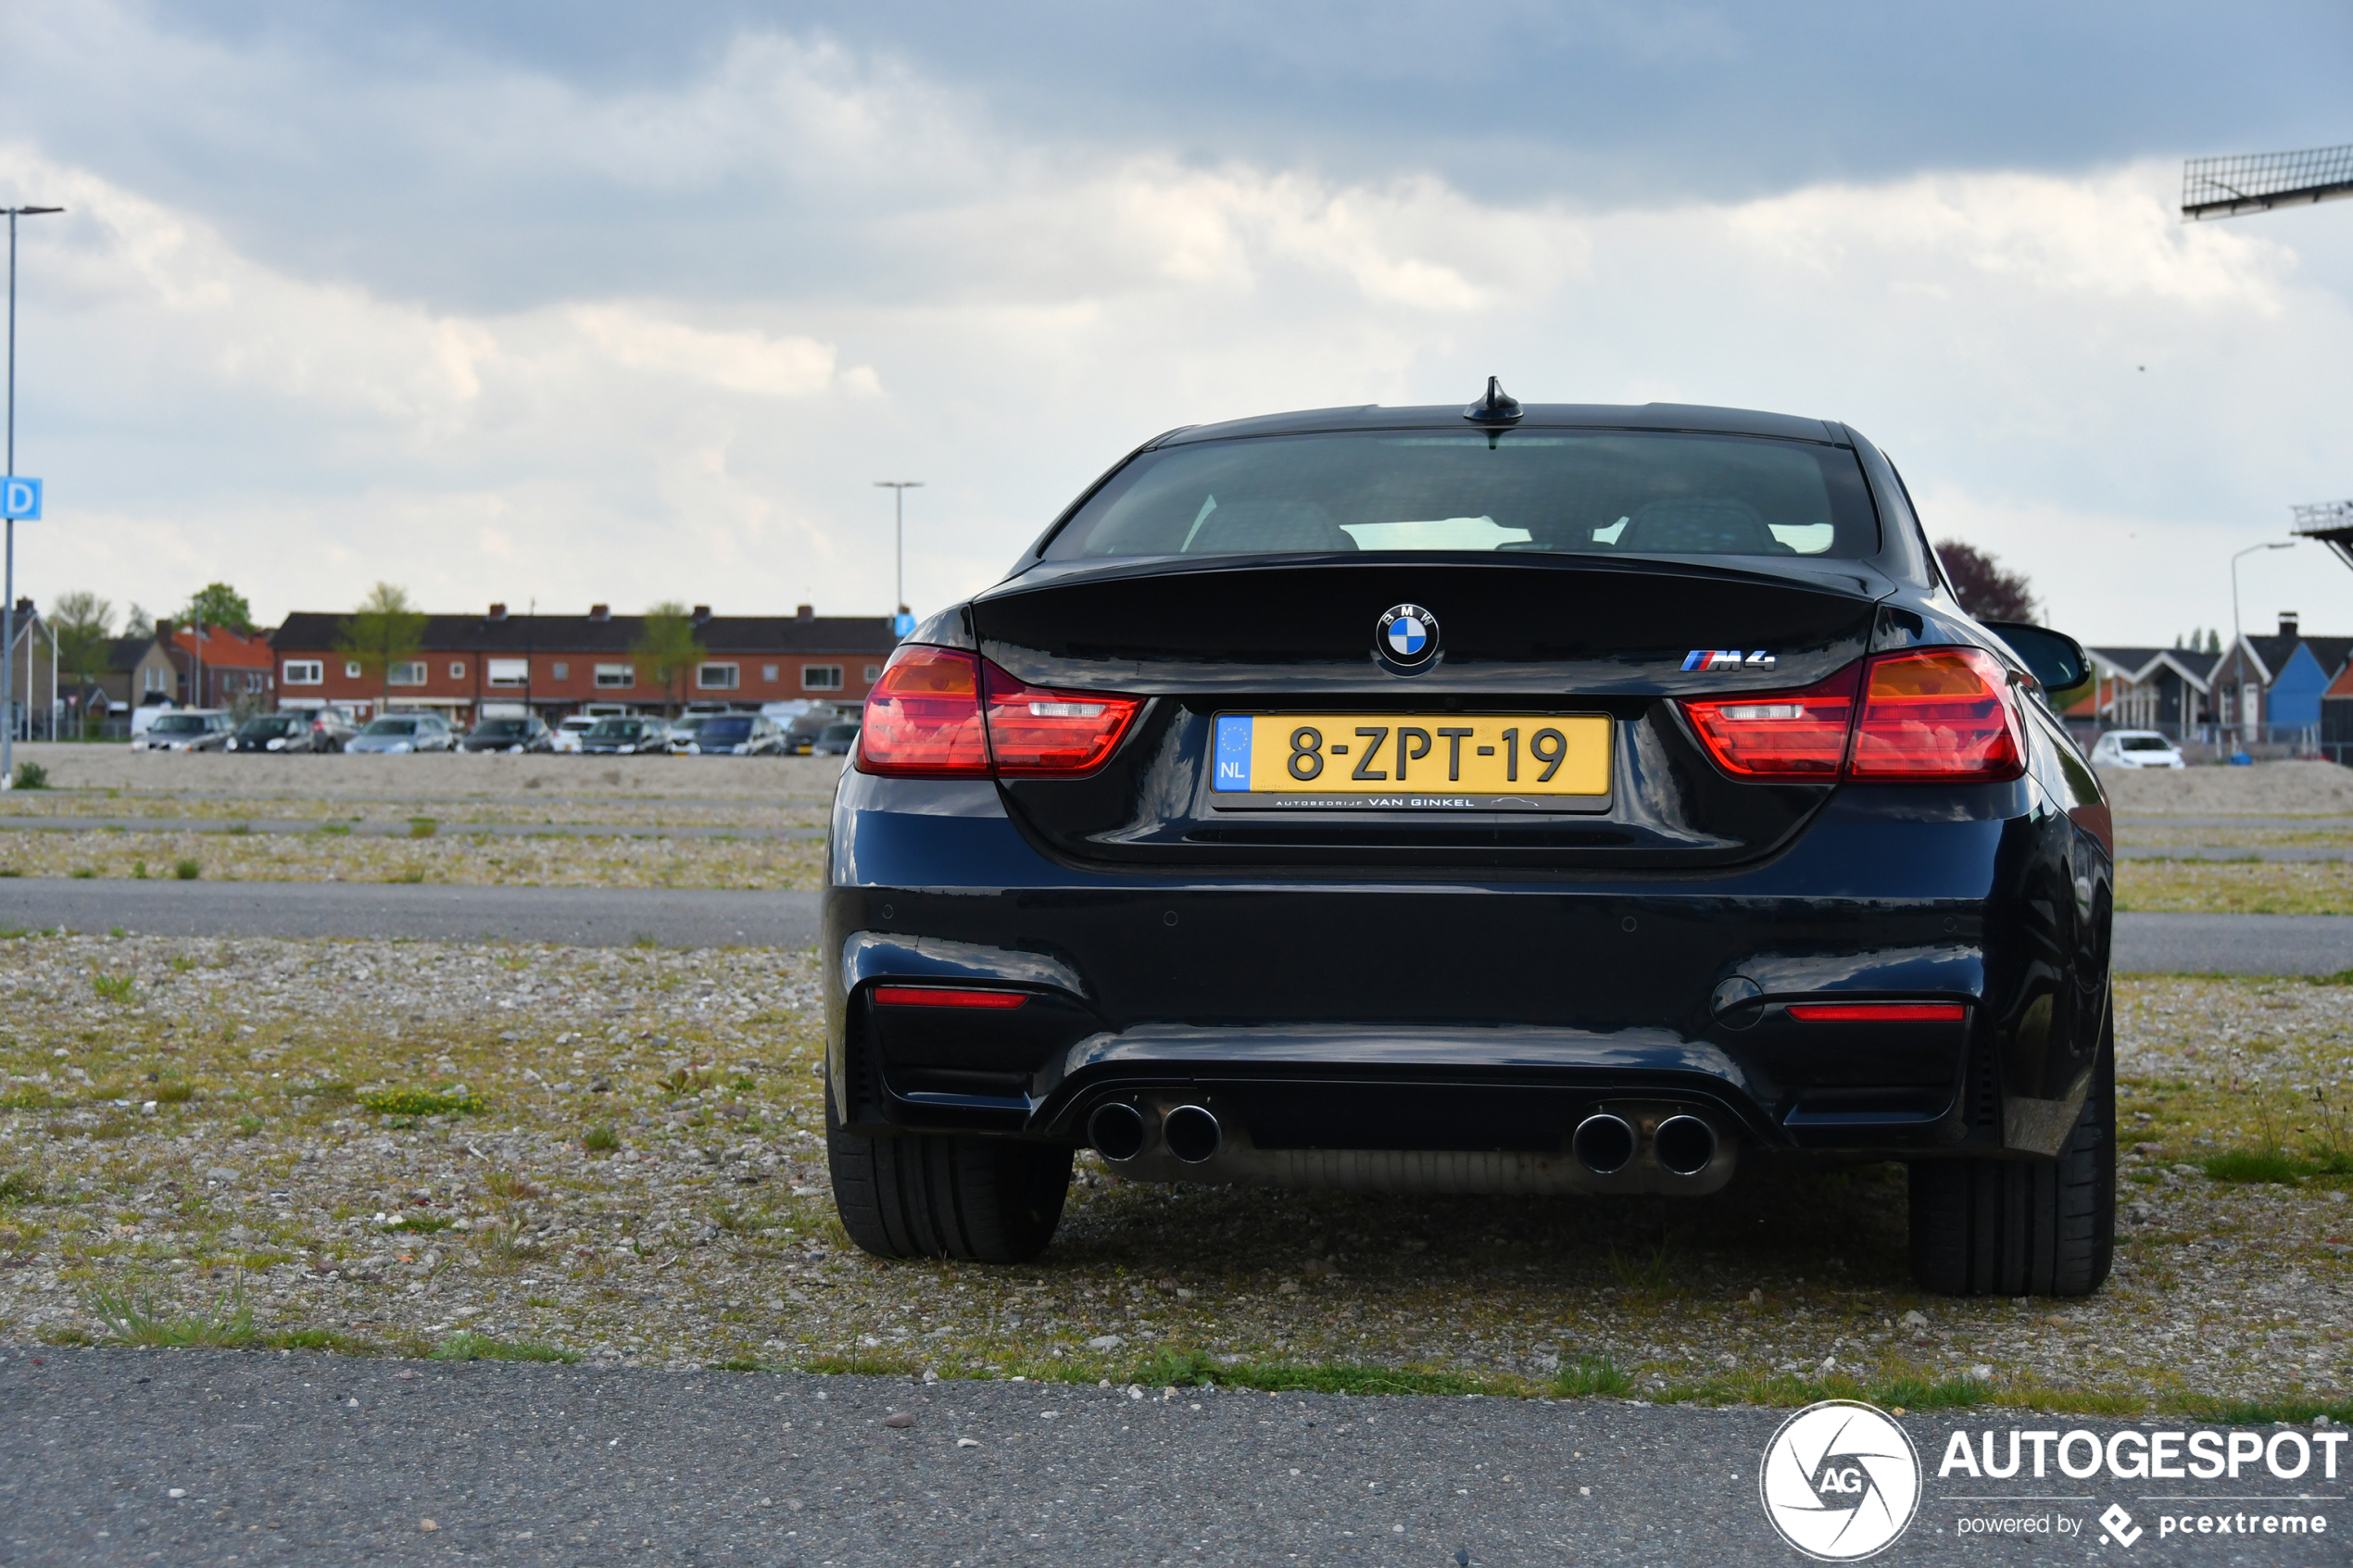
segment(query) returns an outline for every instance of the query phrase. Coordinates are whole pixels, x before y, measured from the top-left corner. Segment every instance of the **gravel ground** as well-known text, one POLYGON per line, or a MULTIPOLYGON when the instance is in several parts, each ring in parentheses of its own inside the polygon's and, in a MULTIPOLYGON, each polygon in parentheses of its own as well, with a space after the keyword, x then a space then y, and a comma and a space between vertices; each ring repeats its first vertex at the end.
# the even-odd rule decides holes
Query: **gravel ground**
POLYGON ((2089 1302, 1954 1301, 1916 1297, 1906 1275, 1901 1171, 1803 1172, 1755 1161, 1718 1200, 1596 1202, 1353 1198, 1122 1184, 1082 1163, 1061 1238, 1038 1265, 1017 1269, 875 1262, 850 1249, 832 1217, 818 1125, 818 1022, 811 960, 770 953, 48 936, 1 942, 0 1336, 57 1341, 243 1337, 276 1342, 415 1353, 547 1354, 646 1366, 724 1364, 1165 1381, 1186 1367, 1376 1367, 1378 1387, 1450 1378, 1501 1391, 1617 1388, 1645 1396, 1782 1399, 1850 1385, 1972 1377, 2002 1398, 2116 1411, 2192 1397, 2345 1400, 2353 1363, 2347 1325, 2347 1178, 2282 1164, 2283 1185, 2209 1180, 2204 1160, 2272 1144, 2300 1155, 2346 1138, 2334 1109, 2353 1047, 2353 989, 2296 982, 2133 981, 2120 991, 2127 1223, 2114 1282, 2089 1302), (366 1099, 383 1089, 472 1096, 479 1109, 449 1113, 366 1099))
POLYGON ((77 795, 116 793, 121 799, 196 800, 216 797, 375 801, 409 799, 603 797, 756 802, 788 797, 829 798, 842 765, 840 758, 584 757, 544 754, 324 755, 278 758, 217 753, 132 753, 125 744, 31 743, 16 746, 14 758, 44 766, 52 790, 77 795))
POLYGON ((2242 767, 2214 766, 2172 770, 2101 769, 2099 776, 2117 815, 2296 815, 2353 812, 2353 770, 2326 761, 2281 761, 2242 767))

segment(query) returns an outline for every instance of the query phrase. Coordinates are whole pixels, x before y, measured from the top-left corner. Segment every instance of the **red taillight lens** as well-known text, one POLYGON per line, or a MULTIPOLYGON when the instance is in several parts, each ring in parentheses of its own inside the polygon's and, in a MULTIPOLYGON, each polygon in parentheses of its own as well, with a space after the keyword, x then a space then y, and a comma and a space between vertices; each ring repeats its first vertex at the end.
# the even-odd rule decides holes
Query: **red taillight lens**
POLYGON ((1034 688, 972 653, 912 643, 898 649, 867 699, 859 741, 859 767, 869 773, 915 776, 1064 775, 1087 772, 1107 759, 1141 707, 1141 698, 1105 694, 1034 688))
POLYGON ((1829 1003, 1825 1004, 1791 1004, 1786 1010, 1791 1018, 1805 1022, 1961 1022, 1966 1014, 1962 1005, 1951 1003, 1829 1003))
POLYGON ((1141 705, 1140 699, 1104 694, 1050 690, 1028 686, 990 662, 984 661, 988 743, 998 771, 1004 774, 1066 774, 1088 771, 1108 758, 1141 705))
POLYGON ((1862 669, 1851 666, 1813 687, 1794 693, 1756 695, 1682 703, 1697 733, 1716 761, 1728 771, 1744 777, 1837 777, 1845 759, 1851 719, 1862 669))
POLYGON ((910 643, 898 648, 865 703, 858 744, 860 770, 875 774, 933 776, 985 776, 988 771, 988 753, 979 698, 979 660, 971 653, 910 643))
POLYGON ((2018 777, 2023 767, 2023 746, 2005 670, 1991 655, 1978 648, 1944 647, 1885 655, 1871 660, 1848 772, 1855 779, 1996 782, 2018 777))
POLYGON ((928 986, 884 986, 875 987, 874 1000, 882 1005, 965 1009, 1005 1010, 1022 1007, 1027 998, 1025 993, 928 986))

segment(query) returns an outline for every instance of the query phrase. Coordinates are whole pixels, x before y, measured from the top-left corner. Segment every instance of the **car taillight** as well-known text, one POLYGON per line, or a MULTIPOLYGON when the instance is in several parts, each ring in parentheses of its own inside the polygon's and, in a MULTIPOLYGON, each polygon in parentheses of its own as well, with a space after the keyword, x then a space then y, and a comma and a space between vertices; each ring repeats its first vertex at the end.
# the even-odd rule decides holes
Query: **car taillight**
POLYGON ((1860 667, 1852 666, 1803 691, 1686 702, 1682 705, 1705 746, 1725 771, 1745 777, 1837 777, 1845 759, 1860 667))
POLYGON ((1858 779, 1997 782, 2018 777, 2023 769, 2023 747, 2016 712, 2007 694, 2007 673, 1991 655, 1978 648, 1943 647, 1880 656, 1870 661, 1862 710, 1857 721, 1848 776, 1858 779))
POLYGON ((993 990, 928 986, 880 985, 874 992, 875 1000, 880 1005, 988 1010, 1009 1010, 1022 1007, 1028 997, 1026 993, 993 990))
POLYGON ((1791 1018, 1804 1022, 1960 1022, 1966 1017, 1963 1005, 1956 1003, 1808 1003, 1790 1005, 1786 1010, 1791 1018))
POLYGON ((997 770, 1003 774, 1069 774, 1090 771, 1109 756, 1142 703, 1139 698, 1095 693, 1050 690, 1029 686, 985 659, 988 741, 997 770))
POLYGON ((1978 648, 1947 646, 1879 655, 1805 691, 1683 702, 1682 706, 1708 751, 1727 771, 1744 777, 1838 777, 1876 782, 2003 782, 2021 775, 2024 748, 2005 669, 1993 656, 1978 648))
POLYGON ((869 773, 914 776, 1065 775, 1088 771, 1106 759, 1140 708, 1142 699, 1118 695, 1034 688, 973 653, 913 644, 900 646, 867 699, 858 744, 859 767, 869 773))
POLYGON ((885 775, 984 776, 989 771, 987 739, 980 710, 978 659, 971 653, 911 643, 899 647, 866 700, 859 741, 859 766, 862 771, 885 775))

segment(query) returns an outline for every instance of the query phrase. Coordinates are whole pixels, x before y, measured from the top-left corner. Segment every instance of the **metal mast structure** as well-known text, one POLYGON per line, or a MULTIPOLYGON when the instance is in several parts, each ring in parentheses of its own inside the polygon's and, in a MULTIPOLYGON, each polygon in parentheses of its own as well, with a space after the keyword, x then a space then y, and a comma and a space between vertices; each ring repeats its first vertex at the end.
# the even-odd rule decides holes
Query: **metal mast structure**
MULTIPOLYGON (((13 547, 15 518, 12 512, 6 524, 5 608, 0 608, 0 713, 6 716, 0 723, 0 787, 13 787, 14 778, 12 753, 16 725, 14 698, 15 604, 13 575, 13 547)), ((16 372, 17 232, 19 217, 61 213, 60 207, 25 206, 6 207, 9 240, 6 398, 6 477, 14 478, 14 416, 16 372)))
POLYGON ((2290 152, 2193 158, 2185 161, 2182 209, 2185 220, 2199 220, 2268 211, 2282 206, 2308 205, 2353 195, 2353 144, 2290 152))

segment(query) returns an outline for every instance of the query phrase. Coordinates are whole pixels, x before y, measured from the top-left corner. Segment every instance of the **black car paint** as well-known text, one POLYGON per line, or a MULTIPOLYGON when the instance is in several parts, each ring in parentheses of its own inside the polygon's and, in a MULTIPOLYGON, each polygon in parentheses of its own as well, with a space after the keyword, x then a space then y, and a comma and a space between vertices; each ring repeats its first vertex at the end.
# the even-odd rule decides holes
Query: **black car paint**
MULTIPOLYGON (((1175 1085, 1240 1109, 1258 1147, 1554 1150, 1585 1109, 1632 1094, 1704 1105, 1756 1148, 1877 1156, 2054 1153, 2087 1087, 2108 1010, 2113 838, 2097 781, 2037 696, 2025 663, 1952 600, 1892 467, 1845 427, 1728 410, 1529 408, 1525 429, 1554 424, 1730 430, 1853 445, 1881 518, 1880 553, 1851 561, 1338 556, 1041 564, 1035 547, 1005 582, 921 626, 912 640, 975 649, 1028 683, 1145 696, 1148 705, 1107 766, 1084 780, 942 781, 844 773, 833 810, 824 942, 830 1086, 849 1125, 988 1132, 1075 1143, 1102 1095, 1175 1085), (1208 717, 1221 707, 1525 709, 1538 700, 1610 715, 1618 732, 1610 812, 1599 819, 1335 818, 1231 833, 1202 808, 1208 717), (1672 697, 1798 688, 1869 653, 1944 644, 1984 647, 2016 673, 2031 742, 2025 777, 1984 785, 1760 784, 1725 776, 1695 744, 1672 697), (1402 599, 1432 605, 1447 626, 1446 655, 1424 675, 1397 677, 1370 658, 1375 615, 1402 599), (988 1018, 872 1005, 874 981, 978 981, 1029 990, 1032 1004, 988 1018), (1821 998, 1960 1001, 1961 1023, 1801 1023, 1788 1005, 1821 998), (1730 646, 1775 651, 1772 670, 1683 675, 1686 650, 1730 646)), ((1458 420, 1455 410, 1332 410, 1172 433, 1162 441, 1458 420)))

